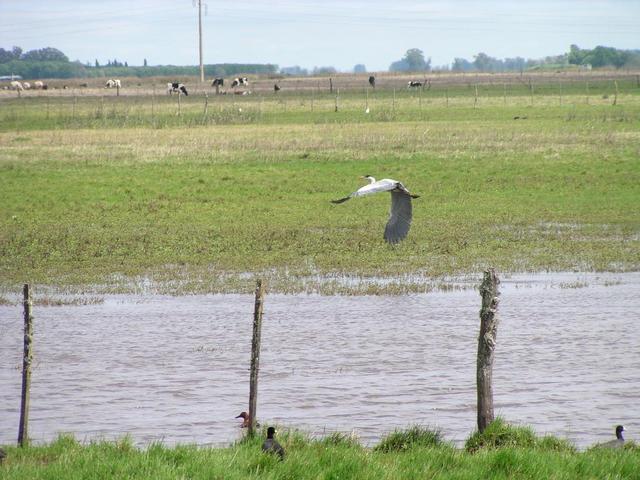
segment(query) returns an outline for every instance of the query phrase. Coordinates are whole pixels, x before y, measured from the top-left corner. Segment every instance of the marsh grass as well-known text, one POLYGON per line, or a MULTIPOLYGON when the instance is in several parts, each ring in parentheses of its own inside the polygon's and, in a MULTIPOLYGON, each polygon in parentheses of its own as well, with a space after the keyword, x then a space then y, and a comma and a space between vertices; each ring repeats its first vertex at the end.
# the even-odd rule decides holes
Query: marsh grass
POLYGON ((255 98, 210 99, 208 119, 203 119, 202 99, 189 97, 178 116, 172 99, 158 99, 152 114, 148 99, 121 98, 79 98, 73 112, 67 98, 52 99, 46 110, 42 98, 5 99, 0 117, 0 286, 13 291, 23 281, 80 290, 102 284, 120 292, 136 292, 136 278, 146 279, 162 293, 249 292, 254 275, 267 276, 274 291, 373 294, 430 290, 434 283, 407 285, 406 276, 430 278, 472 273, 491 265, 503 271, 624 271, 640 269, 640 220, 636 206, 640 193, 640 94, 621 86, 620 105, 587 103, 565 91, 563 106, 541 92, 531 107, 525 97, 514 97, 504 106, 498 90, 489 90, 475 109, 461 86, 458 97, 452 91, 448 108, 438 96, 430 103, 413 92, 397 93, 394 110, 376 108, 391 99, 388 90, 370 98, 373 113, 365 116, 358 92, 345 93, 339 113, 331 112, 332 96, 317 96, 311 112, 308 97, 289 95, 285 102, 255 98), (389 206, 388 196, 370 197, 334 207, 328 201, 356 189, 364 173, 404 180, 408 188, 422 196, 414 202, 414 221, 408 239, 391 248, 381 240, 389 206), (339 275, 366 278, 381 277, 392 281, 345 284, 325 280, 339 275))
POLYGON ((422 478, 512 478, 525 479, 558 478, 568 479, 603 478, 636 479, 640 470, 640 457, 636 448, 612 449, 592 449, 582 453, 565 446, 565 441, 548 437, 535 441, 527 432, 523 443, 521 431, 511 434, 520 440, 478 450, 474 453, 456 449, 447 442, 432 442, 427 430, 411 428, 393 434, 404 439, 401 448, 365 448, 349 436, 336 434, 323 439, 312 439, 299 432, 286 430, 276 435, 286 452, 285 461, 261 452, 262 435, 246 438, 229 447, 214 448, 183 445, 170 447, 157 442, 144 448, 136 448, 128 437, 114 442, 98 441, 83 444, 68 436, 62 436, 50 444, 30 446, 26 448, 6 447, 8 457, 0 469, 0 477, 21 480, 112 478, 145 479, 248 479, 252 478, 281 479, 321 479, 339 478, 362 479, 380 478, 393 479, 422 478), (426 440, 408 442, 410 438, 426 440))

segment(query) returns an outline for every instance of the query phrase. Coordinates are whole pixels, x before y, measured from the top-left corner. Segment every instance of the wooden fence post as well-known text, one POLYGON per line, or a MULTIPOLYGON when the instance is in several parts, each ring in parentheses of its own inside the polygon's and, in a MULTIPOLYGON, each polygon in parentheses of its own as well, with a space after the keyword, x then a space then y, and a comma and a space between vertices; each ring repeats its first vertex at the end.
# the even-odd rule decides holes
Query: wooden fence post
POLYGON ((615 89, 615 93, 614 100, 612 104, 613 106, 617 105, 618 94, 619 92, 618 84, 617 80, 614 80, 615 89))
POLYGON ((24 327, 24 347, 22 377, 22 383, 21 404, 18 443, 21 448, 28 444, 28 424, 30 397, 31 369, 32 360, 33 356, 32 352, 33 330, 33 318, 31 314, 32 301, 29 285, 25 284, 23 288, 24 327))
POLYGON ((562 84, 560 81, 559 86, 559 104, 562 105, 563 98, 562 97, 562 84))
POLYGON ((263 314, 264 288, 262 280, 258 279, 256 284, 253 329, 250 374, 249 410, 250 423, 248 429, 248 435, 254 435, 257 422, 258 372, 259 374, 259 364, 262 318, 263 314))
POLYGON ((589 83, 587 80, 586 85, 586 104, 589 104, 589 83))
POLYGON ((499 291, 498 290, 499 280, 493 268, 489 268, 484 274, 483 282, 480 287, 480 293, 482 297, 482 306, 480 312, 480 331, 478 339, 477 370, 477 419, 478 429, 481 434, 494 419, 492 379, 492 373, 498 323, 497 312, 499 291))
POLYGON ((336 90, 335 103, 335 112, 338 112, 339 110, 339 89, 336 90))
POLYGON ((475 86, 475 90, 474 105, 474 110, 477 106, 478 100, 478 86, 476 82, 475 86))
POLYGON ((333 93, 333 84, 331 76, 329 79, 330 87, 330 93, 333 93))

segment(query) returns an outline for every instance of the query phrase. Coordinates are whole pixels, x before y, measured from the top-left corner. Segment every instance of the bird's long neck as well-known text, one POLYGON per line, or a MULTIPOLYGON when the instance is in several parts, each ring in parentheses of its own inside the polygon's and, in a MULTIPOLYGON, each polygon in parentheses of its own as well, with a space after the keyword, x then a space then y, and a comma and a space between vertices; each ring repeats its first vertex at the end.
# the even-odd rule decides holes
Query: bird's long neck
POLYGON ((374 177, 370 176, 367 176, 369 177, 365 177, 369 180, 370 185, 371 184, 376 182, 376 179, 374 177))

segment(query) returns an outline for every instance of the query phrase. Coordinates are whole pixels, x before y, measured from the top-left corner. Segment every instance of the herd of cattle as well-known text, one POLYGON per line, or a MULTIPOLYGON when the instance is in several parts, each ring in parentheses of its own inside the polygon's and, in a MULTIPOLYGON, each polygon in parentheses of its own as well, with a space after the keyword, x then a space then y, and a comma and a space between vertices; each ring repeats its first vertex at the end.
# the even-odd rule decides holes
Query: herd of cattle
POLYGON ((34 81, 32 85, 30 82, 22 82, 13 80, 15 81, 11 81, 9 85, 4 87, 5 90, 15 90, 20 91, 33 89, 40 90, 38 89, 46 90, 49 88, 47 84, 40 81, 34 81))
MULTIPOLYGON (((39 89, 46 90, 50 87, 41 81, 35 81, 32 83, 25 81, 22 82, 13 80, 8 86, 4 86, 3 89, 21 91, 33 89, 39 89)), ((249 85, 249 81, 247 77, 236 77, 231 82, 231 86, 234 94, 243 95, 252 94, 248 89, 249 85)), ((167 94, 175 94, 188 96, 188 92, 186 87, 183 83, 177 82, 169 82, 167 85, 167 94)), ((213 80, 211 86, 215 88, 217 94, 226 94, 227 92, 221 89, 225 83, 225 79, 220 77, 213 80)), ((416 81, 410 80, 407 85, 407 88, 424 88, 425 86, 430 87, 430 81, 416 81)), ((105 84, 104 88, 114 88, 119 89, 123 87, 120 79, 108 79, 105 84)), ((373 75, 367 79, 372 88, 376 88, 376 79, 373 75)), ((273 88, 276 93, 282 89, 276 82, 273 88)), ((80 87, 87 87, 87 83, 82 83, 80 87)), ((68 88, 64 85, 63 89, 68 88)))

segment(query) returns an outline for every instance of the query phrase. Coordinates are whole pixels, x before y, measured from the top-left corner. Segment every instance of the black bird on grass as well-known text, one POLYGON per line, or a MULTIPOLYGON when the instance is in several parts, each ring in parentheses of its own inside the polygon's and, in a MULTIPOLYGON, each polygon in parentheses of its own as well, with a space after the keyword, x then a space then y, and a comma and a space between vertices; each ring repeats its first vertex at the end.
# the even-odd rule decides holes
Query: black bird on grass
POLYGON ((277 454, 280 458, 280 460, 284 460, 285 452, 283 448, 277 441, 274 437, 276 431, 274 427, 269 427, 267 430, 267 437, 262 445, 262 451, 266 453, 277 454))

